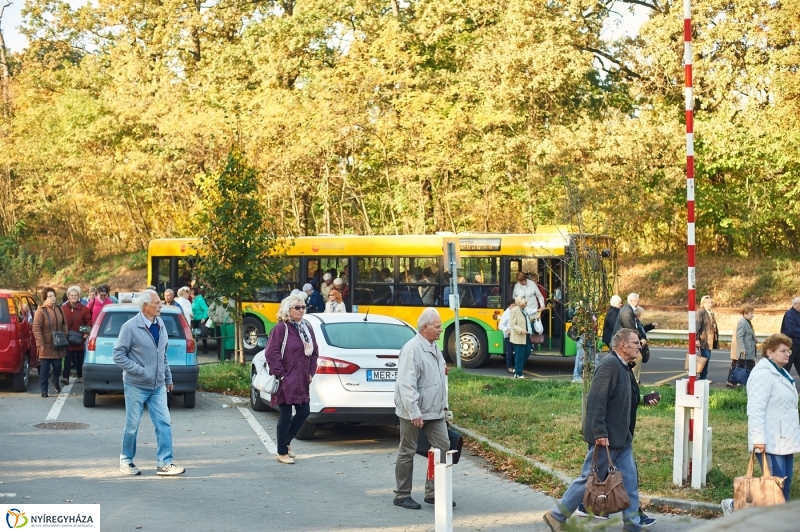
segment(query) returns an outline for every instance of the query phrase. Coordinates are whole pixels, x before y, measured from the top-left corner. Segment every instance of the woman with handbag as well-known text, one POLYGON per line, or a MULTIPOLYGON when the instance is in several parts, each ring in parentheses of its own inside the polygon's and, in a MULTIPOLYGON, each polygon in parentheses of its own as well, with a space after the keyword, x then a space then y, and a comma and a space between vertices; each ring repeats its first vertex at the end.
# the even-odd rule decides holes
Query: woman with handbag
POLYGON ((641 318, 644 312, 644 308, 637 305, 634 312, 636 328, 640 341, 641 345, 639 349, 639 354, 635 361, 635 365, 632 371, 637 383, 640 383, 640 376, 643 363, 647 363, 649 361, 650 353, 647 336, 647 332, 657 328, 659 324, 655 323, 651 323, 646 325, 642 325, 641 318))
POLYGON ((705 364, 697 377, 698 380, 706 380, 709 368, 708 363, 710 360, 711 350, 719 348, 718 342, 719 334, 715 315, 712 309, 714 304, 713 299, 710 295, 704 295, 701 299, 701 308, 696 315, 696 348, 700 349, 699 356, 705 359, 705 364))
POLYGON ((295 437, 310 413, 310 384, 316 371, 318 354, 318 347, 311 325, 303 318, 306 308, 305 299, 298 295, 290 295, 282 301, 277 316, 278 322, 270 333, 265 355, 271 374, 276 376, 280 381, 277 392, 271 395, 271 405, 279 409, 280 414, 277 426, 277 461, 286 464, 293 464, 296 456, 290 446, 291 440, 295 437))
POLYGON ((522 295, 518 295, 515 299, 516 307, 511 310, 509 323, 510 327, 510 334, 509 338, 514 349, 515 369, 514 378, 520 379, 525 377, 522 375, 525 364, 530 356, 532 346, 531 341, 531 336, 533 333, 532 325, 529 317, 525 310, 528 301, 526 297, 522 295))
POLYGON ((67 323, 67 335, 69 345, 66 350, 62 380, 62 384, 69 384, 69 380, 72 366, 74 365, 77 378, 76 383, 82 383, 82 369, 84 357, 84 344, 88 334, 80 332, 80 326, 91 326, 91 314, 88 308, 80 302, 81 291, 79 286, 70 286, 66 293, 68 300, 60 307, 67 323))
MULTIPOLYGON (((782 367, 788 362, 791 352, 792 340, 779 332, 767 338, 762 345, 762 358, 751 372, 747 386, 748 445, 750 452, 755 452, 756 462, 762 464, 762 453, 766 454, 766 461, 773 477, 783 478, 783 498, 788 501, 791 487, 794 463, 794 454, 800 452, 800 423, 798 415, 798 394, 794 380, 782 367)), ((733 508, 733 499, 726 499, 721 502, 724 513, 730 513, 733 508)))
POLYGON ((752 320, 754 316, 754 307, 751 305, 745 305, 741 310, 742 317, 738 322, 734 336, 731 343, 731 351, 730 356, 732 360, 730 369, 726 384, 727 387, 732 388, 745 383, 749 377, 746 377, 752 370, 755 365, 757 353, 757 342, 752 324, 752 320), (742 380, 745 382, 737 382, 734 379, 734 370, 741 367, 745 370, 745 377, 741 379, 737 374, 737 380, 742 380))
POLYGON ((48 380, 51 370, 53 374, 53 383, 56 393, 60 393, 61 389, 59 378, 61 371, 61 360, 65 355, 65 348, 68 344, 67 339, 67 325, 61 309, 56 303, 56 294, 54 289, 48 287, 42 290, 43 305, 39 307, 34 316, 32 331, 36 344, 39 358, 41 362, 39 372, 42 397, 48 397, 48 380))

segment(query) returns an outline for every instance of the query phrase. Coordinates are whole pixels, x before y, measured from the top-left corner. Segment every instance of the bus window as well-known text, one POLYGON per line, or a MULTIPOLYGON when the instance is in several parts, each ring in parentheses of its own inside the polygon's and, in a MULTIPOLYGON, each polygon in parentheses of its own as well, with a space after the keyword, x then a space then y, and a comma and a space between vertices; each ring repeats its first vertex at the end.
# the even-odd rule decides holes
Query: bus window
POLYGON ((439 295, 439 282, 438 275, 439 257, 412 257, 399 259, 399 280, 398 295, 396 299, 397 305, 430 306, 438 305, 439 295))
POLYGON ((355 304, 364 305, 364 304, 389 305, 395 305, 395 285, 396 281, 395 274, 394 257, 362 257, 357 260, 357 276, 355 290, 355 304))
POLYGON ((264 302, 270 301, 277 302, 281 301, 290 294, 293 289, 300 289, 300 257, 286 257, 283 261, 283 271, 279 282, 277 286, 270 286, 257 289, 255 293, 255 301, 264 302))
POLYGON ((486 308, 503 308, 500 291, 498 261, 498 257, 462 257, 458 281, 461 306, 465 307, 486 308))
POLYGON ((165 290, 171 287, 170 275, 171 257, 152 257, 152 283, 156 288, 156 290, 162 298, 165 290))
POLYGON ((188 287, 192 287, 194 279, 193 272, 195 262, 194 258, 177 258, 177 269, 179 276, 174 287, 176 293, 178 289, 185 286, 188 287))

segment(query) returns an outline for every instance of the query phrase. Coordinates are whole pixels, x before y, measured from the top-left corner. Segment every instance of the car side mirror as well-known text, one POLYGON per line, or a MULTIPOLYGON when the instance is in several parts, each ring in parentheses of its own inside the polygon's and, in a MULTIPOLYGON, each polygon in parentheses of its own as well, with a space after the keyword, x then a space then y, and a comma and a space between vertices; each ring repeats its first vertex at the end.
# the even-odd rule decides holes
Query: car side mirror
POLYGON ((259 337, 257 340, 257 346, 260 348, 265 348, 267 344, 268 340, 268 338, 266 337, 259 337))
POLYGON ((92 328, 91 326, 84 325, 79 327, 79 332, 87 334, 91 332, 92 328))

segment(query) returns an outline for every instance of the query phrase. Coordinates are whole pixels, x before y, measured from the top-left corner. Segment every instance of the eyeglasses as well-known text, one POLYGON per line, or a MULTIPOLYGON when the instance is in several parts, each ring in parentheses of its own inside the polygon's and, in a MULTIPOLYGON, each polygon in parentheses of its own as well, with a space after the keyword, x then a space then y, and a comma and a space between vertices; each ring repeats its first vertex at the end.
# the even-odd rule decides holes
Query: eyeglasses
POLYGON ((307 306, 302 306, 299 305, 292 307, 294 310, 299 311, 305 311, 306 307, 307 306))

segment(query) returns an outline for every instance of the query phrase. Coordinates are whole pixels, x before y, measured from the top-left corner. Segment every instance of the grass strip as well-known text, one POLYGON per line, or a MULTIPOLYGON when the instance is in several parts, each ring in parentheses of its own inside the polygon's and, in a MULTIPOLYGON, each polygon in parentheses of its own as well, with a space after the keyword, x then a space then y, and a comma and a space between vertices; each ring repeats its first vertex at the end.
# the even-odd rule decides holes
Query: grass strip
POLYGON ((198 386, 202 390, 229 395, 248 397, 250 392, 250 364, 243 365, 228 361, 215 363, 200 365, 199 371, 198 386))
MULTIPOLYGON (((450 405, 454 412, 454 422, 516 452, 571 476, 579 475, 588 445, 583 441, 580 424, 582 386, 555 380, 518 380, 485 376, 454 370, 449 375, 450 405)), ((733 478, 744 474, 749 457, 747 446, 746 390, 712 390, 709 400, 709 426, 713 428, 713 465, 707 477, 707 485, 700 490, 672 485, 673 437, 675 389, 669 385, 655 388, 648 387, 642 391, 657 390, 663 399, 657 407, 639 407, 634 447, 638 466, 641 491, 656 496, 710 502, 732 497, 733 478)), ((793 482, 791 498, 800 498, 800 482, 793 482)), ((800 478, 800 460, 795 465, 795 478, 800 478)))

